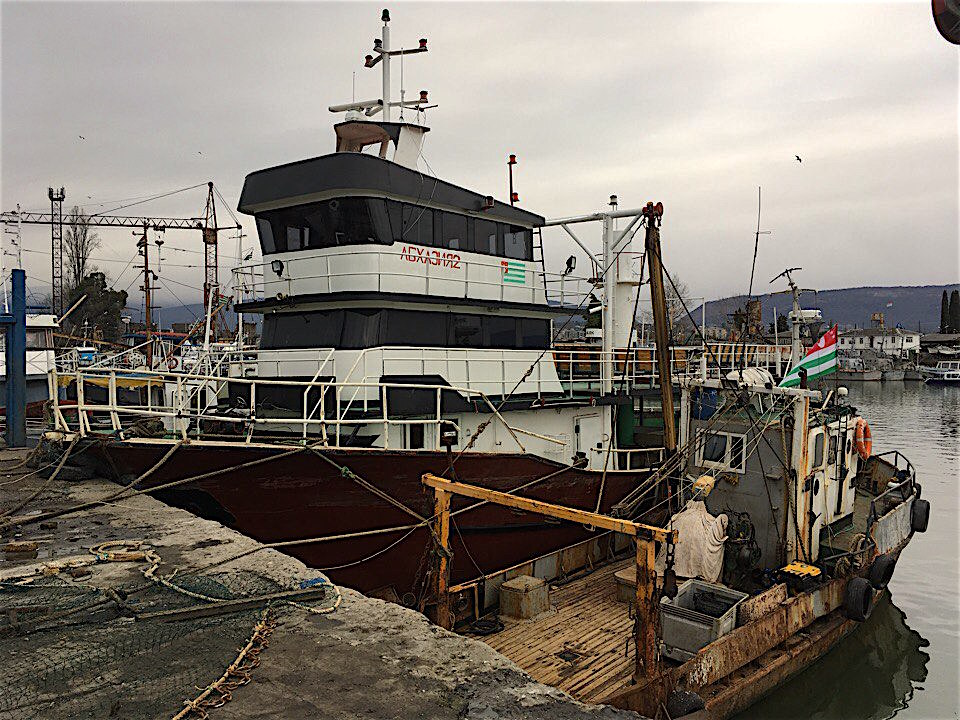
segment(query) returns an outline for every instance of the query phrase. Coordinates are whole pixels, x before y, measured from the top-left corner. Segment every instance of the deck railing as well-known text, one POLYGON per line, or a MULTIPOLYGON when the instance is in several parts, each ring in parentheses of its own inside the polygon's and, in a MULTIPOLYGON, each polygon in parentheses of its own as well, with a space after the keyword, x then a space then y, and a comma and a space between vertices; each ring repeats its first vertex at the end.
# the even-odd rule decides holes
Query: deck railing
POLYGON ((535 262, 488 256, 466 257, 459 251, 420 248, 424 254, 412 253, 408 249, 398 250, 376 248, 283 257, 276 271, 271 265, 275 261, 244 265, 233 269, 241 302, 251 302, 278 296, 331 293, 350 288, 370 292, 404 292, 424 295, 557 305, 573 308, 585 306, 589 294, 597 289, 590 279, 566 273, 544 272, 535 262))
POLYGON ((444 393, 454 393, 472 402, 499 422, 516 443, 515 451, 527 452, 520 435, 562 442, 509 424, 486 395, 466 387, 409 383, 355 383, 249 378, 112 368, 78 368, 67 374, 51 371, 49 378, 55 429, 87 436, 98 430, 120 434, 129 426, 124 420, 158 419, 164 421, 167 433, 181 439, 222 436, 249 444, 255 440, 254 433, 299 438, 319 437, 327 447, 357 447, 358 429, 379 429, 376 448, 391 448, 390 428, 418 425, 435 427, 430 451, 444 448, 441 430, 455 430, 460 444, 467 444, 457 423, 444 416, 444 393), (390 413, 390 391, 404 392, 417 391, 430 396, 430 407, 416 417, 390 413), (366 413, 351 409, 346 397, 357 388, 369 389, 380 397, 376 408, 368 406, 366 413), (57 390, 63 384, 76 384, 76 405, 61 405, 57 390), (138 403, 120 403, 120 388, 147 388, 138 403), (298 398, 295 408, 276 405, 277 393, 289 388, 295 391, 286 399, 298 398), (105 401, 99 402, 87 398, 89 385, 107 389, 105 401), (212 403, 223 398, 228 386, 234 402, 227 407, 212 403), (162 394, 150 391, 162 387, 162 394))

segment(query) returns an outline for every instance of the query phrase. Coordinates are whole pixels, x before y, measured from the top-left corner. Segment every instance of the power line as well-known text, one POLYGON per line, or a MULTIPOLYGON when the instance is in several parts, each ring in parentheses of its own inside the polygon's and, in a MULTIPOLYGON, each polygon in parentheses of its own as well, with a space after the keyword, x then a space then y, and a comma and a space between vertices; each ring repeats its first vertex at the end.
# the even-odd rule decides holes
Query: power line
POLYGON ((116 207, 108 211, 102 211, 89 216, 90 217, 94 217, 115 212, 119 210, 131 207, 155 200, 159 199, 190 190, 199 188, 205 185, 207 183, 201 183, 196 185, 148 197, 145 199, 139 201, 116 207))
MULTIPOLYGON (((98 262, 103 262, 122 263, 125 261, 117 259, 91 255, 88 259, 98 262)), ((191 268, 195 269, 201 266, 194 264, 163 263, 170 267, 187 268, 191 268)), ((52 253, 48 251, 24 248, 22 251, 39 254, 43 254, 48 256, 52 253)))

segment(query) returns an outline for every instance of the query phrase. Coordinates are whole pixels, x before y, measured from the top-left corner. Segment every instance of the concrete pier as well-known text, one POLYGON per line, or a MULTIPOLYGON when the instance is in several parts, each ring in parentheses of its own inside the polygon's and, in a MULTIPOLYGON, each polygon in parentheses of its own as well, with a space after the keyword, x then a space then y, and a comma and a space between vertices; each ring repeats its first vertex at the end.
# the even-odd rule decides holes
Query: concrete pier
POLYGON ((117 490, 117 485, 98 479, 50 482, 22 462, 25 451, 0 452, 0 513, 15 509, 1 524, 19 520, 2 531, 0 570, 0 656, 6 675, 0 695, 0 718, 77 717, 151 718, 202 717, 187 706, 218 680, 225 678, 200 706, 211 718, 236 719, 269 718, 541 718, 553 720, 640 717, 632 713, 580 704, 558 690, 537 683, 486 644, 442 630, 417 613, 340 587, 340 605, 332 589, 313 584, 321 573, 240 534, 142 494, 43 522, 32 522, 29 516, 97 500, 117 490), (313 591, 317 595, 296 605, 275 598, 269 620, 263 621, 266 601, 244 605, 245 599, 313 591), (228 609, 239 601, 244 610, 228 609))

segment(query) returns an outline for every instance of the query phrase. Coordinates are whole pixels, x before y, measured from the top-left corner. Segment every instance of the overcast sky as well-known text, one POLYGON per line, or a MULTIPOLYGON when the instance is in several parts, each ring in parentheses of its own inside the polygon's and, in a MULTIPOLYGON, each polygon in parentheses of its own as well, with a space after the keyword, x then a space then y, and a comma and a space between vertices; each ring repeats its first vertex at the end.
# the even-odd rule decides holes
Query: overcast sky
MULTIPOLYGON (((424 156, 437 176, 486 194, 507 197, 505 156, 517 153, 516 182, 523 206, 548 217, 598 211, 615 192, 624 208, 662 200, 664 261, 698 295, 718 297, 747 291, 756 225, 757 186, 763 186, 763 235, 757 265, 758 289, 786 266, 803 266, 802 283, 812 288, 958 282, 958 51, 935 32, 928 1, 895 4, 725 3, 391 4, 393 44, 412 46, 420 36, 429 38, 430 53, 410 58, 404 68, 406 90, 428 89, 434 103, 424 156)), ((2 30, 2 208, 48 209, 47 186, 65 185, 68 202, 98 213, 146 196, 214 180, 234 210, 244 176, 251 171, 333 151, 333 116, 326 106, 350 100, 354 72, 358 99, 379 98, 379 71, 361 67, 379 28, 380 5, 360 3, 1 3, 2 30)), ((167 232, 160 303, 197 302, 202 279, 199 234, 167 232)), ((139 305, 130 261, 135 242, 129 229, 104 229, 96 263, 139 305)), ((35 295, 49 289, 49 228, 26 228, 24 262, 35 295)), ((117 212, 195 216, 203 211, 205 187, 117 212)), ((548 264, 556 270, 576 248, 557 230, 545 234, 548 264)), ((232 266, 237 242, 229 239, 221 251, 223 268, 232 266)))

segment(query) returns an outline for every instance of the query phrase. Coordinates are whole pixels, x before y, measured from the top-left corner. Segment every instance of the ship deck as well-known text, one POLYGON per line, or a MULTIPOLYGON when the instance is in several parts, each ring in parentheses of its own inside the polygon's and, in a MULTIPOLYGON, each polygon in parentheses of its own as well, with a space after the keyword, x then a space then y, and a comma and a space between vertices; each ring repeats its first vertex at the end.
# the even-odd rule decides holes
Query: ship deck
MULTIPOLYGON (((513 661, 535 680, 562 690, 583 702, 600 703, 629 684, 635 668, 635 647, 632 641, 632 624, 628 604, 618 600, 615 573, 634 566, 634 558, 627 558, 598 568, 563 585, 551 584, 549 611, 529 620, 518 620, 503 616, 504 630, 482 639, 490 646, 513 661)), ((829 542, 836 550, 847 550, 856 534, 864 531, 872 497, 858 490, 852 521, 830 533, 829 542)), ((769 651, 761 660, 739 670, 704 693, 704 699, 723 694, 733 686, 740 687, 746 678, 795 646, 799 639, 791 637, 785 644, 769 651)), ((832 616, 817 620, 813 628, 833 630, 842 620, 832 616)))
POLYGON ((618 601, 614 573, 631 566, 636 562, 631 558, 605 566, 565 584, 551 587, 551 610, 529 620, 512 620, 504 617, 504 631, 483 638, 487 644, 513 661, 537 681, 556 687, 585 702, 598 702, 631 679, 635 665, 635 648, 630 640, 633 621, 629 616, 628 603, 618 601))

